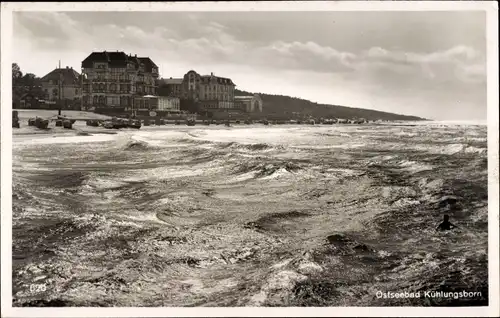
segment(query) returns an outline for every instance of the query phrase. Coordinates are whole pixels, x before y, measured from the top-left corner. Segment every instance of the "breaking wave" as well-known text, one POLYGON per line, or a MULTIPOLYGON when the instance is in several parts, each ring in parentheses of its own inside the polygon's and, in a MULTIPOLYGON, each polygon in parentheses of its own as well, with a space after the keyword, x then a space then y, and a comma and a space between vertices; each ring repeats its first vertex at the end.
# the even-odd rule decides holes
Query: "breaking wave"
POLYGON ((253 173, 255 178, 268 177, 281 172, 290 173, 296 173, 305 168, 293 162, 286 161, 266 163, 262 163, 257 161, 253 161, 251 162, 245 162, 240 164, 233 168, 233 173, 240 174, 253 173))
POLYGON ((277 149, 281 148, 264 143, 244 144, 236 142, 228 142, 226 143, 220 143, 216 146, 221 149, 240 149, 252 151, 261 151, 273 149, 277 149))
POLYGON ((138 140, 132 140, 128 142, 127 143, 122 149, 126 151, 132 150, 135 151, 143 151, 157 148, 153 146, 144 141, 138 140))
POLYGON ((198 139, 188 138, 178 138, 180 139, 175 139, 175 141, 182 143, 197 145, 209 144, 213 143, 210 141, 198 139))
POLYGON ((431 147, 419 146, 413 148, 426 151, 429 151, 430 153, 443 154, 451 155, 462 154, 475 153, 485 155, 487 154, 487 148, 481 148, 473 146, 469 146, 466 144, 450 144, 445 146, 435 146, 431 147))

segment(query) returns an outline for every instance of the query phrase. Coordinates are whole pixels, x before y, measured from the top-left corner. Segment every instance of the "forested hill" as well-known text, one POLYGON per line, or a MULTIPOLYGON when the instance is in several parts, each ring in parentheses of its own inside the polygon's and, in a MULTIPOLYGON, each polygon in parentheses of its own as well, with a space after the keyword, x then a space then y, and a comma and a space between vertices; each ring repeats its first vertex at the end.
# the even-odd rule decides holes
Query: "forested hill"
MULTIPOLYGON (((263 113, 270 116, 283 117, 295 117, 293 113, 300 113, 300 117, 304 116, 323 117, 327 118, 329 117, 349 119, 358 118, 363 118, 369 120, 405 120, 410 121, 427 120, 416 116, 410 116, 391 113, 373 110, 334 105, 320 104, 306 100, 287 96, 258 93, 261 97, 263 101, 263 113)), ((253 95, 253 93, 235 89, 235 96, 253 95)))

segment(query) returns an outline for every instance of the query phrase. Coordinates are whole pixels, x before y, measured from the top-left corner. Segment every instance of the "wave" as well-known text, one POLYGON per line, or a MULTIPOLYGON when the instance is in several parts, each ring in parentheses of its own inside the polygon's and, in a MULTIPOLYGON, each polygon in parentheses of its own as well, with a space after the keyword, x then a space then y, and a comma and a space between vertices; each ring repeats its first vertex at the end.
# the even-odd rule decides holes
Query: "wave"
POLYGON ((277 148, 281 148, 282 147, 278 147, 265 143, 244 144, 236 142, 228 142, 226 143, 220 143, 217 147, 221 149, 240 149, 254 151, 260 151, 273 149, 277 148))
POLYGON ((487 152, 487 148, 483 148, 471 146, 464 144, 451 144, 444 146, 417 146, 411 147, 416 150, 424 151, 435 154, 455 155, 466 154, 476 154, 485 155, 487 152))
POLYGON ((467 146, 469 147, 465 147, 464 150, 465 153, 474 153, 483 154, 487 153, 487 149, 485 148, 480 148, 472 146, 467 146))
POLYGON ((451 144, 443 149, 443 152, 451 155, 463 153, 476 153, 481 154, 486 153, 487 149, 485 148, 480 148, 472 146, 469 146, 461 144, 451 144))
POLYGON ((418 132, 407 132, 404 131, 400 132, 394 133, 395 136, 408 137, 416 137, 420 135, 418 132))
POLYGON ((288 161, 282 161, 284 162, 264 163, 247 163, 239 164, 235 169, 235 174, 242 174, 253 173, 255 178, 262 178, 266 177, 277 176, 281 174, 292 173, 297 173, 304 168, 292 162, 288 161))
POLYGON ((416 173, 429 170, 432 170, 434 167, 430 165, 417 162, 413 161, 404 160, 399 163, 399 167, 404 170, 411 172, 416 173))
POLYGON ((123 146, 122 150, 128 151, 130 150, 137 151, 141 151, 153 149, 157 148, 153 146, 144 141, 138 140, 132 140, 128 142, 123 146))
POLYGON ((206 144, 210 144, 213 142, 206 140, 195 139, 187 138, 178 138, 180 139, 175 139, 176 142, 191 144, 196 144, 201 145, 206 144))
POLYGON ((187 138, 181 138, 175 140, 176 142, 193 145, 214 145, 214 149, 230 149, 241 150, 258 151, 262 151, 274 149, 278 149, 283 148, 279 146, 275 146, 265 143, 251 143, 247 144, 238 142, 220 142, 207 140, 187 138))

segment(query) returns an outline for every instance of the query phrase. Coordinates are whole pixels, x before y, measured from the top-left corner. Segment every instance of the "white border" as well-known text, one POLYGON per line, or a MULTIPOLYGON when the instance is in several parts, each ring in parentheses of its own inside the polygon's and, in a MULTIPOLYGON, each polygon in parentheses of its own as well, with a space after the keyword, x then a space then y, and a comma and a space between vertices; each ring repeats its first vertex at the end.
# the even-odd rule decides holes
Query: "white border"
POLYGON ((22 3, 10 2, 1 4, 1 176, 1 244, 2 250, 1 283, 1 314, 5 317, 73 317, 83 316, 90 317, 137 317, 144 316, 155 317, 176 316, 180 317, 193 316, 302 316, 306 317, 323 316, 415 316, 428 317, 459 316, 464 317, 499 316, 499 181, 498 92, 499 83, 498 72, 498 5, 496 1, 382 1, 371 1, 311 2, 226 2, 180 3, 107 3, 103 2, 89 3, 22 3), (22 308, 12 307, 11 283, 12 183, 12 150, 11 105, 12 97, 10 69, 8 67, 11 63, 12 11, 327 11, 457 11, 478 10, 487 12, 488 114, 488 181, 489 211, 489 307, 438 308, 418 307, 345 307, 323 308, 256 308, 252 307, 232 308, 125 308, 121 307, 109 308, 22 308))

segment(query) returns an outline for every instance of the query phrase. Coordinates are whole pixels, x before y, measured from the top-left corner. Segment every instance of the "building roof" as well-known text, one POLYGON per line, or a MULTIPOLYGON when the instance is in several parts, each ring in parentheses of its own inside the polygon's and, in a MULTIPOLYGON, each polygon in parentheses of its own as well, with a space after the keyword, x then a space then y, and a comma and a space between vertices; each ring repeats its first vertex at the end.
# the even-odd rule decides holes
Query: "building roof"
POLYGON ((138 68, 138 62, 133 60, 132 56, 129 56, 123 52, 110 52, 104 51, 102 52, 92 52, 87 58, 82 61, 82 68, 92 68, 94 62, 99 62, 108 63, 109 67, 125 67, 130 60, 136 64, 136 68, 138 68))
POLYGON ((105 55, 106 53, 108 59, 108 63, 110 67, 126 67, 128 60, 129 60, 127 55, 123 52, 105 52, 105 55))
POLYGON ((183 80, 183 78, 170 78, 166 79, 162 79, 165 84, 182 84, 183 80))
POLYGON ((41 79, 42 82, 46 82, 51 80, 53 81, 57 81, 62 79, 66 84, 79 84, 79 80, 80 74, 73 69, 74 68, 67 67, 65 68, 57 68, 52 71, 43 77, 41 79))
POLYGON ((82 68, 92 68, 94 62, 99 62, 108 63, 108 66, 112 68, 123 68, 127 66, 127 64, 131 62, 134 63, 136 69, 138 69, 141 63, 143 63, 145 67, 145 72, 151 72, 153 67, 158 68, 156 64, 148 57, 142 57, 138 58, 137 55, 132 56, 131 54, 127 55, 127 54, 121 51, 111 52, 104 51, 102 52, 93 52, 86 58, 82 62, 82 68))
POLYGON ((232 81, 231 79, 217 76, 213 75, 204 75, 200 76, 202 82, 205 83, 209 83, 213 80, 220 84, 226 84, 235 85, 232 81))
POLYGON ((199 78, 202 83, 206 84, 210 83, 214 81, 220 84, 224 84, 236 86, 230 78, 221 77, 219 76, 215 76, 212 72, 211 75, 200 75, 195 71, 194 70, 190 70, 185 74, 185 78, 189 73, 195 73, 197 78, 199 78))
POLYGON ((139 62, 144 64, 144 71, 147 72, 151 73, 153 68, 153 67, 157 69, 159 67, 148 57, 140 57, 138 58, 139 62))

